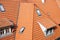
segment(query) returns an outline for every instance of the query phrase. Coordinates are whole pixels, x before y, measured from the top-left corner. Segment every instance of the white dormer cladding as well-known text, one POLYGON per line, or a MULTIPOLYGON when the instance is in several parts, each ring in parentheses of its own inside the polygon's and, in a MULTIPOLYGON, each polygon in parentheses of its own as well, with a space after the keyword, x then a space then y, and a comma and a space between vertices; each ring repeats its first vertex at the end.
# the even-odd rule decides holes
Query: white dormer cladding
POLYGON ((2 4, 0 4, 0 12, 4 12, 5 10, 2 4))
POLYGON ((11 33, 11 28, 9 28, 9 33, 11 33))
POLYGON ((4 29, 4 36, 6 33, 6 29, 4 29))
POLYGON ((53 32, 54 34, 53 29, 49 29, 45 28, 45 26, 39 22, 37 22, 39 25, 45 36, 49 36, 53 34, 53 32))
POLYGON ((12 33, 11 30, 12 32, 11 28, 7 28, 6 30, 6 28, 0 31, 0 38, 11 34, 12 33), (7 31, 8 31, 8 32, 7 33, 7 31))

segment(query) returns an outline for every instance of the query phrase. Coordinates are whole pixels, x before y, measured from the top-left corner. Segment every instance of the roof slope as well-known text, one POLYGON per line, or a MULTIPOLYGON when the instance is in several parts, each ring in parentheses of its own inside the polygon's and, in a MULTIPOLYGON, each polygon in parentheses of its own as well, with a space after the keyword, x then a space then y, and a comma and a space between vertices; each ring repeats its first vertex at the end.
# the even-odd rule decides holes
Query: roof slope
POLYGON ((7 19, 5 18, 0 18, 0 27, 4 27, 9 26, 14 24, 7 19))

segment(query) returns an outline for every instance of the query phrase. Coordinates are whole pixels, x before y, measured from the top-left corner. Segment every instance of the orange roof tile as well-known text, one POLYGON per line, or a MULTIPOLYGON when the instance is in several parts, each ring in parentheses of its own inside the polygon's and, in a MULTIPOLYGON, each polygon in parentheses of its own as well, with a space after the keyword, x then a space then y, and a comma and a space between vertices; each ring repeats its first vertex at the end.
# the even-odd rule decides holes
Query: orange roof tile
POLYGON ((4 27, 9 26, 14 24, 7 19, 5 18, 0 18, 0 27, 4 27))
POLYGON ((60 9, 60 0, 56 0, 58 6, 60 9))
MULTIPOLYGON (((54 28, 56 25, 49 17, 45 15, 43 11, 40 9, 39 10, 41 14, 41 16, 38 15, 36 11, 34 15, 34 19, 36 19, 34 21, 41 23, 45 28, 49 29, 50 28, 54 28)), ((38 10, 38 7, 35 7, 35 12, 37 8, 38 10)))

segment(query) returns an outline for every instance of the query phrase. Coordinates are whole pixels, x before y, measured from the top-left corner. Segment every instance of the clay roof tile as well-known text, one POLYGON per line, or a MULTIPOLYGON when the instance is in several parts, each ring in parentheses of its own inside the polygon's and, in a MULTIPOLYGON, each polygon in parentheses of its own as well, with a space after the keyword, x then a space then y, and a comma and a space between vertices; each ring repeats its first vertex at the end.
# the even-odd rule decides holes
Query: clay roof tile
POLYGON ((0 18, 0 27, 4 27, 13 25, 12 21, 11 23, 7 18, 0 18))

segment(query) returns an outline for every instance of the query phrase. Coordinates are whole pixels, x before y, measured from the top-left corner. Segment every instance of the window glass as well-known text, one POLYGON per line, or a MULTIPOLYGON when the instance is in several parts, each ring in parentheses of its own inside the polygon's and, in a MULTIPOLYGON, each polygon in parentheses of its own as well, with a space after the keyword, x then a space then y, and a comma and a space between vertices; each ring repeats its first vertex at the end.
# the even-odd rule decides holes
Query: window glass
POLYGON ((5 10, 2 4, 0 4, 0 12, 4 12, 5 10))

